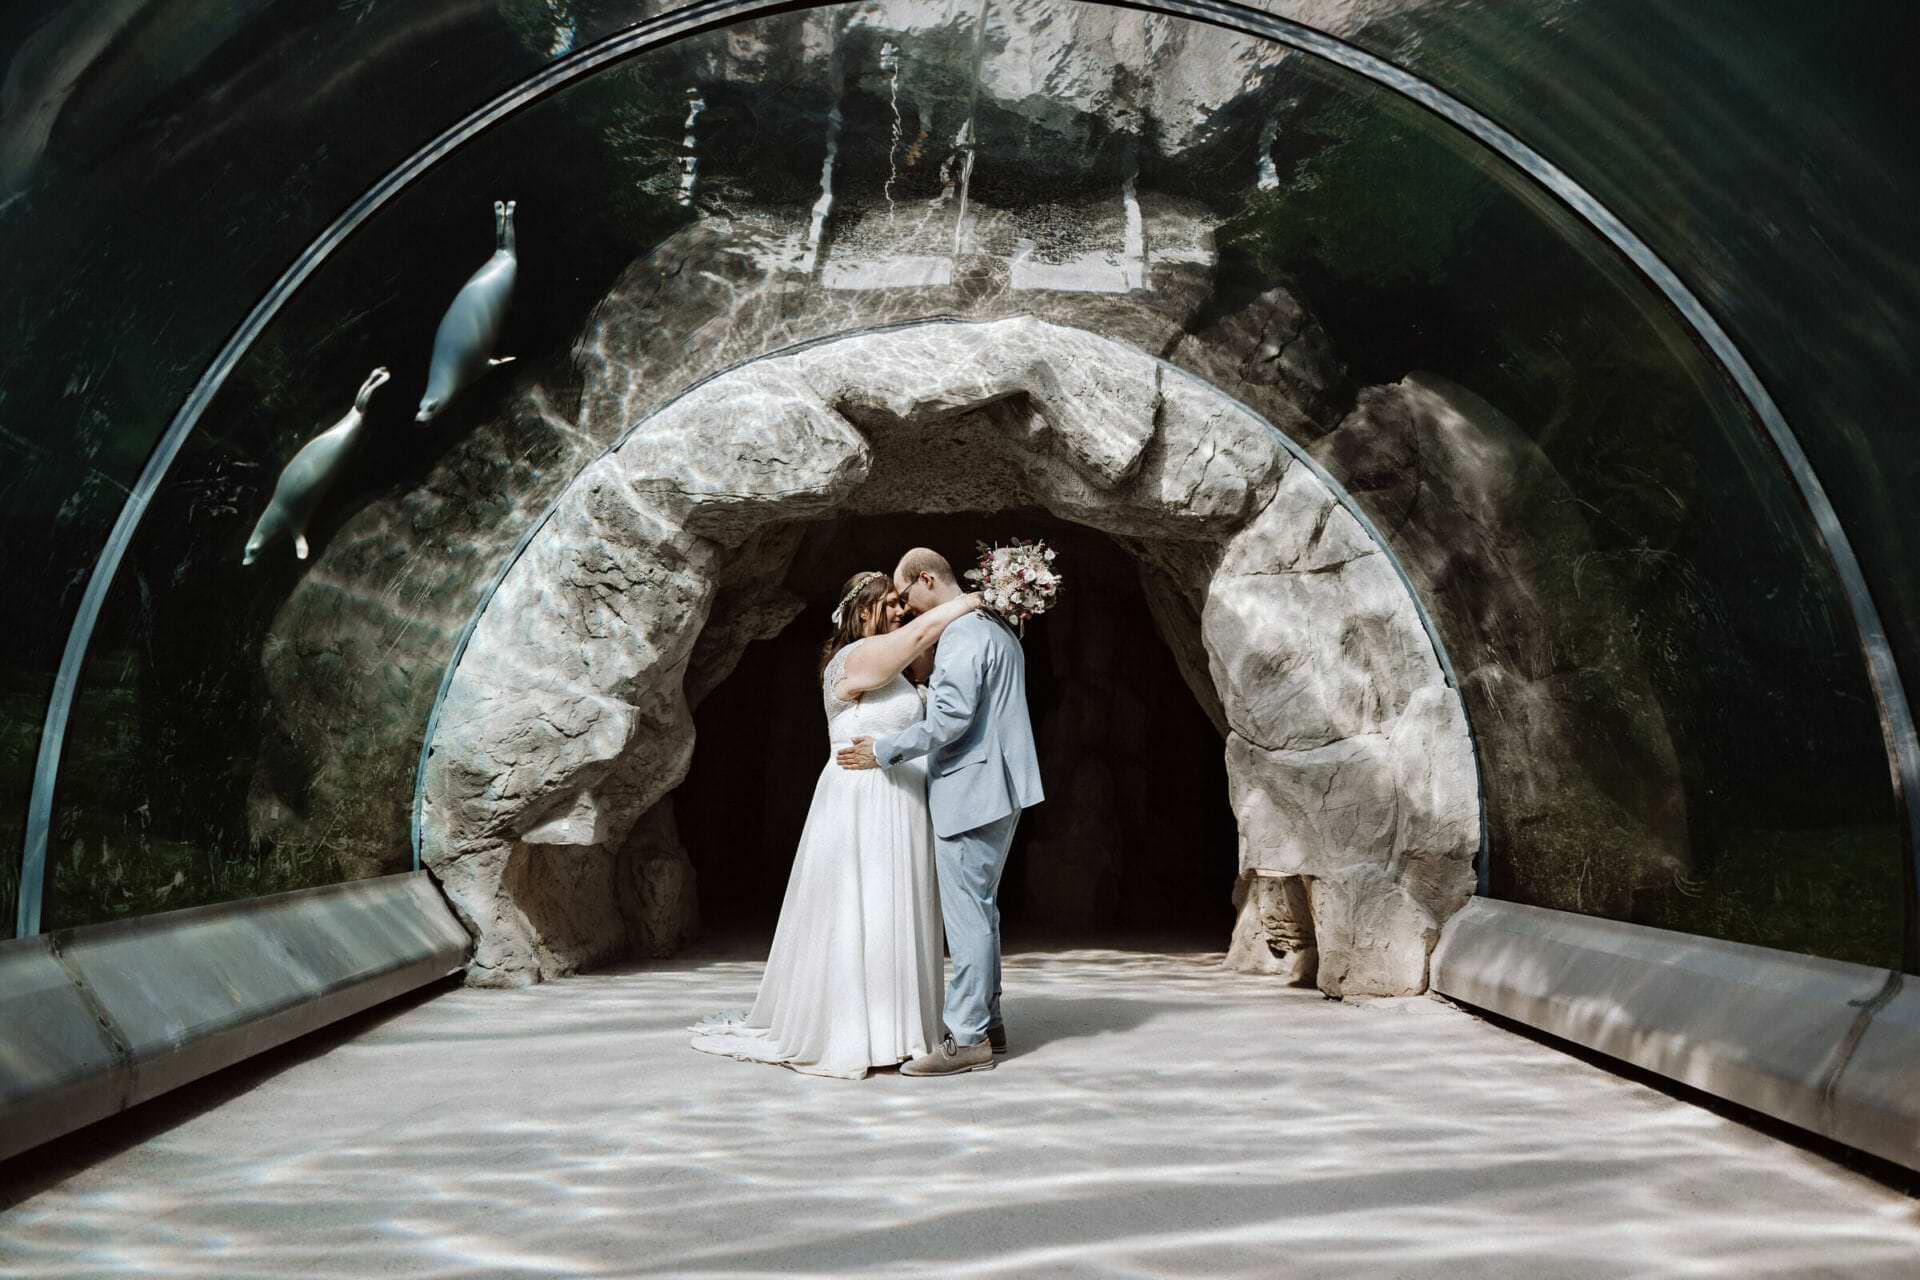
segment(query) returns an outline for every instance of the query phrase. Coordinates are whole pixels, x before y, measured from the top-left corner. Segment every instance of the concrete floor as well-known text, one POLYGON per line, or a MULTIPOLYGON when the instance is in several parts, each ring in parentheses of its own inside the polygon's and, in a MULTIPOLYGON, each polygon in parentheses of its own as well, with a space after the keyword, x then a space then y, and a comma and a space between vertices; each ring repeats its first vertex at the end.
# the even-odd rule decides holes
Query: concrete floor
POLYGON ((443 989, 364 1016, 0 1167, 0 1275, 246 1277, 764 1275, 1465 1277, 1920 1276, 1920 1202, 1829 1159, 1429 999, 1337 1003, 1217 969, 1218 954, 1080 949, 1011 956, 1006 998, 1015 1054, 996 1071, 948 1079, 827 1080, 693 1053, 682 1028, 706 1012, 749 1004, 760 964, 721 957, 668 962, 510 992, 443 989))

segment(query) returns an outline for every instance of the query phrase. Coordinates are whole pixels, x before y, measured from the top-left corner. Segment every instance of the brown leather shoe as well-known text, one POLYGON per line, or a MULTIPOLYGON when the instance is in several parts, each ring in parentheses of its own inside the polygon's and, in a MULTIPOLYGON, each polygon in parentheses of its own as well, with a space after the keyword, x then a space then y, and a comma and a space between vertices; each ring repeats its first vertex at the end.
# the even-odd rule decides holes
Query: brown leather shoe
POLYGON ((990 1043, 985 1041, 973 1045, 959 1046, 949 1033, 928 1053, 914 1058, 900 1067, 900 1074, 907 1076, 939 1076, 979 1070, 992 1070, 995 1064, 990 1043))
POLYGON ((987 1029, 988 1042, 994 1055, 1004 1055, 1008 1053, 1008 1044, 1004 1023, 995 1023, 987 1029))

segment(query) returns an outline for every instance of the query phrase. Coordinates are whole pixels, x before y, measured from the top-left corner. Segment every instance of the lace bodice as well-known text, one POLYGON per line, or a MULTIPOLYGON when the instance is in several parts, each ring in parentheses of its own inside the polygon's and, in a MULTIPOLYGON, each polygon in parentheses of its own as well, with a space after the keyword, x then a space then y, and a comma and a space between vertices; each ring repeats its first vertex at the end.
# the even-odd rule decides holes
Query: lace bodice
POLYGON ((903 675, 896 675, 891 682, 850 702, 835 697, 833 689, 848 657, 865 640, 857 640, 843 647, 829 663, 823 674, 823 694, 830 744, 844 744, 857 736, 882 737, 900 732, 920 720, 925 710, 921 691, 903 675))

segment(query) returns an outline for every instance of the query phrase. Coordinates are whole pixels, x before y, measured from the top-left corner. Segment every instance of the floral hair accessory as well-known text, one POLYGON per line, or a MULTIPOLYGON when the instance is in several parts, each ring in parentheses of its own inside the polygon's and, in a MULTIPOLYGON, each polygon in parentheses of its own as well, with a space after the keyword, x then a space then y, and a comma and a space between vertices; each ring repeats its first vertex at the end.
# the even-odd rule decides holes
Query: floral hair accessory
POLYGON ((977 584, 987 606, 1024 630, 1025 622, 1046 612, 1056 603, 1064 578, 1052 568, 1056 552, 1038 539, 1015 539, 1008 544, 996 546, 978 542, 979 567, 967 571, 965 575, 969 582, 977 584))
POLYGON ((876 571, 870 571, 860 576, 835 607, 831 615, 831 623, 837 629, 841 624, 845 607, 873 580, 886 576, 876 571))

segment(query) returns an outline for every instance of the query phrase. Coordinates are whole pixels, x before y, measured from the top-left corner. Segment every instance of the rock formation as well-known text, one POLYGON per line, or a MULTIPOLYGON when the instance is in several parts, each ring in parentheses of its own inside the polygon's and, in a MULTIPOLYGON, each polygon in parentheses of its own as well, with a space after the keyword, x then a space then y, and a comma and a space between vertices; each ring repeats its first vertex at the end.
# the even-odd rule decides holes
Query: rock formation
MULTIPOLYGON (((1558 875, 1598 847, 1634 872, 1594 890, 1612 904, 1684 857, 1678 766, 1606 576, 1584 558, 1580 510, 1538 449, 1490 406, 1431 377, 1357 390, 1299 297, 1271 288, 1240 309, 1202 318, 1212 284, 1205 256, 1155 266, 1149 287, 1124 293, 1018 290, 993 274, 936 286, 847 291, 791 274, 757 230, 720 219, 701 221, 633 265, 595 311, 567 367, 534 366, 413 490, 370 503, 338 530, 282 610, 262 658, 276 720, 248 807, 253 835, 334 858, 345 875, 388 866, 407 789, 368 787, 368 778, 408 777, 452 638, 518 540, 569 485, 519 577, 539 569, 541 609, 566 607, 612 634, 644 622, 645 643, 593 658, 559 630, 541 640, 595 670, 558 674, 527 663, 526 688, 584 680, 620 705, 548 709, 546 728, 520 726, 523 702, 487 709, 505 752, 475 796, 442 791, 439 803, 478 804, 457 855, 470 886, 515 884, 514 845, 575 861, 575 883, 606 887, 592 916, 544 911, 551 938, 476 887, 477 981, 518 982, 624 954, 672 951, 696 914, 666 795, 685 768, 690 708, 723 679, 746 644, 779 631, 799 603, 769 595, 805 523, 847 513, 992 511, 1033 504, 1112 534, 1137 560, 1150 609, 1196 699, 1231 745, 1246 869, 1302 879, 1317 929, 1374 927, 1312 861, 1343 840, 1395 840, 1392 885, 1420 883, 1427 848, 1447 843, 1419 814, 1373 810, 1357 786, 1395 771, 1391 791, 1447 796, 1442 832, 1459 827, 1461 783, 1442 759, 1426 777, 1384 742, 1463 732, 1425 700, 1417 617, 1366 534, 1243 404, 1303 445, 1342 482, 1407 568, 1456 664, 1486 769, 1488 824, 1496 866, 1558 875), (980 322, 1026 314, 1051 336, 1045 356, 1006 350, 991 324, 928 323, 887 339, 893 365, 830 362, 795 348, 856 326, 939 314, 980 322), (572 731, 572 715, 599 735, 572 745, 580 769, 507 768, 519 736, 572 731), (1352 618, 1337 629, 1302 624, 1324 587, 1352 597, 1352 618), (431 585, 416 571, 415 546, 435 554, 431 585), (506 827, 484 816, 507 800, 521 807, 506 827), (1177 376, 1142 353, 1160 352, 1201 379, 1177 376), (646 873, 582 870, 599 859, 646 873), (593 488, 617 457, 621 483, 593 488)), ((1426 935, 1456 894, 1448 871, 1415 892, 1377 883, 1366 911, 1394 914, 1393 936, 1426 935)), ((1195 243, 1195 209, 1144 199, 1148 245, 1195 243)), ((1425 951, 1403 946, 1367 959, 1399 988, 1418 986, 1425 951)), ((1346 956, 1328 946, 1324 983, 1347 990, 1346 956)), ((1367 880, 1359 864, 1341 871, 1343 886, 1367 880)), ((1242 928, 1277 915, 1257 905, 1242 928)))
POLYGON ((1631 633, 1636 610, 1596 555, 1581 504, 1539 448, 1491 404, 1445 379, 1415 374, 1393 385, 1362 390, 1354 410, 1312 448, 1365 506, 1399 555, 1444 637, 1473 721, 1499 729, 1479 735, 1492 848, 1509 853, 1508 872, 1529 900, 1578 902, 1584 910, 1625 919, 1637 888, 1671 881, 1690 867, 1685 797, 1673 744, 1631 633))
MULTIPOLYGON (((1203 652, 1225 723, 1244 869, 1296 876, 1307 886, 1321 987, 1331 992, 1418 992, 1438 926, 1471 892, 1479 819, 1473 760, 1458 699, 1448 686, 1404 584, 1352 515, 1267 425, 1195 379, 1108 339, 1032 319, 929 325, 855 336, 752 363, 654 411, 574 481, 482 615, 442 712, 427 775, 427 858, 477 939, 475 981, 512 984, 567 971, 629 945, 614 886, 631 831, 683 778, 692 748, 686 671, 706 631, 743 646, 741 628, 713 611, 730 586, 768 573, 767 552, 741 555, 759 540, 777 559, 781 530, 842 512, 991 510, 1036 506, 1208 570, 1176 585, 1187 610, 1163 609, 1167 625, 1189 627, 1175 651, 1203 652)), ((669 855, 632 894, 652 920, 676 920, 669 855)))

